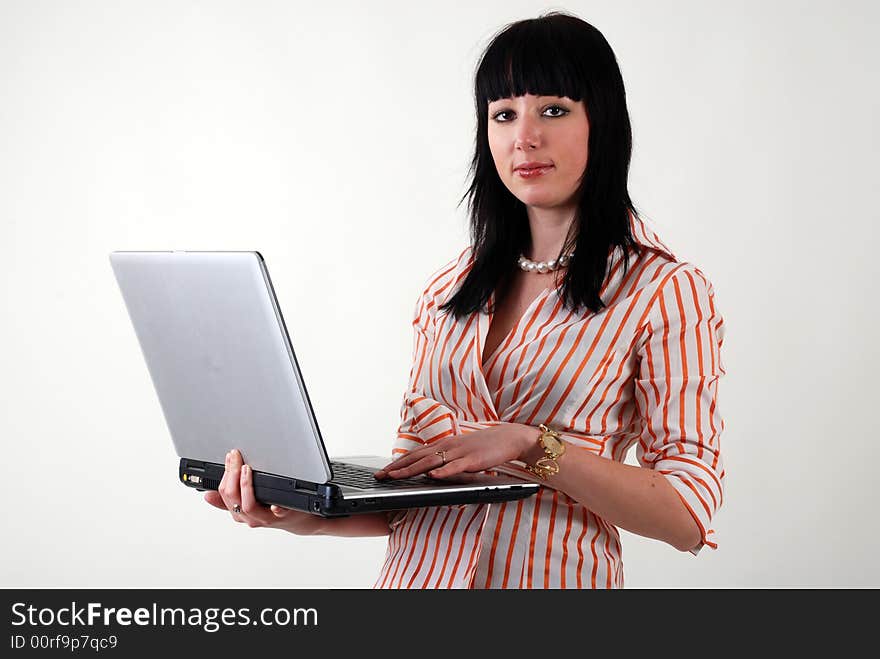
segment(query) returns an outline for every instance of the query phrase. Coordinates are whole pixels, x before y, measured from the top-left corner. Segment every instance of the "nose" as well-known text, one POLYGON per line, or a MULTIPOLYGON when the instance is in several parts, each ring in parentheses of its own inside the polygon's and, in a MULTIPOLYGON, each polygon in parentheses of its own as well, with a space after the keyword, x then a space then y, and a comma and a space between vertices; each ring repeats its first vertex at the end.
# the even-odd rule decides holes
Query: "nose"
POLYGON ((524 114, 517 123, 514 135, 515 142, 514 147, 521 150, 536 149, 540 144, 541 138, 540 131, 537 120, 530 117, 524 114))

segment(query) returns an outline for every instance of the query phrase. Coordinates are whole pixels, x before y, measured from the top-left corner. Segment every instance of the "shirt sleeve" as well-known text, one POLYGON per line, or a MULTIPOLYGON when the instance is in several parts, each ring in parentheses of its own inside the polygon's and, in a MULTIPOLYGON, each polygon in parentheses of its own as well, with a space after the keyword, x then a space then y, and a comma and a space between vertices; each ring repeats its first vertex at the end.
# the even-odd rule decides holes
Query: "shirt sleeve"
POLYGON ((430 284, 417 300, 412 316, 413 338, 412 359, 408 382, 400 408, 400 422, 392 452, 394 459, 427 443, 441 439, 452 434, 457 434, 458 428, 455 414, 452 410, 426 395, 423 390, 422 382, 429 377, 429 373, 434 336, 434 320, 438 301, 432 293, 430 284))
POLYGON ((638 350, 639 370, 635 385, 635 399, 642 426, 636 453, 639 464, 662 473, 672 485, 701 529, 701 541, 689 552, 696 555, 705 544, 714 550, 712 518, 723 503, 724 472, 720 450, 720 438, 724 425, 718 406, 718 382, 725 373, 721 358, 725 323, 715 304, 713 286, 704 274, 690 264, 678 269, 662 286, 652 306, 644 339, 638 350))
MULTIPOLYGON (((433 398, 426 391, 425 382, 429 382, 433 348, 435 340, 435 320, 438 308, 444 301, 444 294, 452 285, 451 263, 438 273, 434 273, 416 302, 412 315, 413 338, 412 359, 407 386, 400 408, 400 421, 392 450, 392 456, 394 460, 411 451, 447 437, 462 434, 497 424, 497 421, 463 421, 456 410, 433 398)), ((389 525, 393 528, 401 523, 406 511, 388 511, 389 525)))
POLYGON ((400 422, 392 451, 393 458, 397 458, 410 451, 450 436, 463 434, 500 423, 496 420, 465 420, 459 410, 432 397, 430 384, 431 378, 431 369, 439 366, 432 363, 438 307, 444 303, 456 285, 456 267, 467 254, 466 250, 458 258, 431 275, 415 305, 412 318, 413 336, 412 360, 407 388, 404 394, 400 410, 400 422))

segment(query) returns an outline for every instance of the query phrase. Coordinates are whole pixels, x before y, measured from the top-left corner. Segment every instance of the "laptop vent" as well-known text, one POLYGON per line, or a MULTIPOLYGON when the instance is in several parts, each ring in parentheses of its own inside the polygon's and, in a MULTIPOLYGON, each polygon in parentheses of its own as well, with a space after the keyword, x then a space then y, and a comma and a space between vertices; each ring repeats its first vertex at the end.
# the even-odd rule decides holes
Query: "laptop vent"
POLYGON ((218 490, 219 488, 220 481, 215 479, 207 478, 203 478, 203 484, 206 489, 213 490, 218 490))

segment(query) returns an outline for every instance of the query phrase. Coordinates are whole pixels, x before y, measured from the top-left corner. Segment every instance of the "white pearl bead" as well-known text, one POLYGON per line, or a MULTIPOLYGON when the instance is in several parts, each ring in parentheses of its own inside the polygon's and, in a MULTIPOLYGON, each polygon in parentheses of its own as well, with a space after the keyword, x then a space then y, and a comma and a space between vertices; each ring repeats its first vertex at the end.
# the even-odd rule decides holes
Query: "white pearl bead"
POLYGON ((545 273, 550 271, 554 271, 561 267, 567 266, 575 252, 570 253, 564 254, 557 259, 551 260, 547 262, 534 262, 520 254, 518 261, 518 265, 523 271, 545 273))

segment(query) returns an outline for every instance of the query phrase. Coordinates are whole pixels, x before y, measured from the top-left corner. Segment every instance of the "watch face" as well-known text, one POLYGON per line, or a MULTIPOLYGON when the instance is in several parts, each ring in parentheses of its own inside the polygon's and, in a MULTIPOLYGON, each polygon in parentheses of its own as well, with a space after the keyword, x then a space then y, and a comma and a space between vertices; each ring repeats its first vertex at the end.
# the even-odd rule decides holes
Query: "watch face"
POLYGON ((564 449, 564 444, 553 436, 549 434, 542 435, 543 446, 557 454, 563 453, 564 449))

